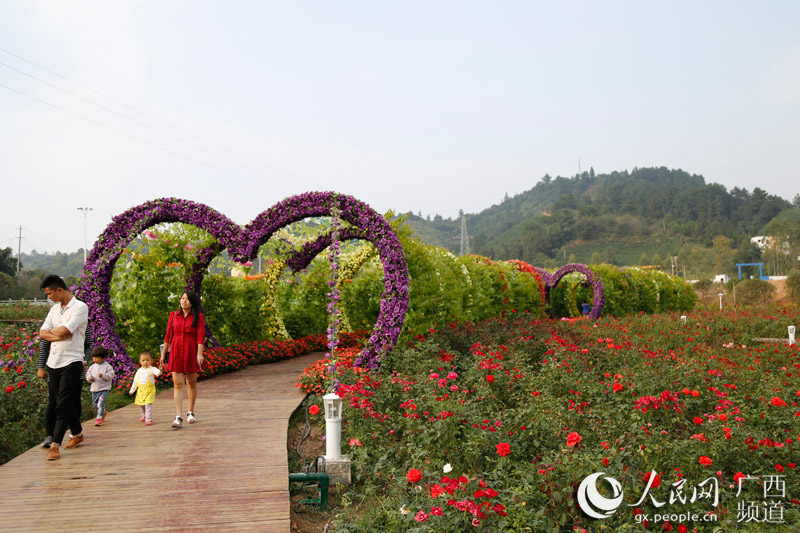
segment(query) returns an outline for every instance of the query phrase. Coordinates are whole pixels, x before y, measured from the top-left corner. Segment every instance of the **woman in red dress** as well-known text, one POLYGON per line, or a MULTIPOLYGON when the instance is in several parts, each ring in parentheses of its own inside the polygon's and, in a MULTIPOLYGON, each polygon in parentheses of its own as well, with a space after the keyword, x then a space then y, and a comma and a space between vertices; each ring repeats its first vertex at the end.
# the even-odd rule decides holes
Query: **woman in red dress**
POLYGON ((199 298, 196 292, 187 289, 180 299, 180 310, 169 313, 168 324, 159 364, 163 367, 167 349, 170 353, 167 368, 171 372, 174 385, 174 401, 176 412, 176 417, 172 424, 174 428, 180 428, 183 421, 182 417, 183 393, 184 381, 188 390, 189 408, 187 415, 187 421, 192 424, 196 419, 194 412, 197 393, 197 376, 204 359, 203 352, 205 337, 205 322, 204 315, 200 311, 200 305, 199 298))

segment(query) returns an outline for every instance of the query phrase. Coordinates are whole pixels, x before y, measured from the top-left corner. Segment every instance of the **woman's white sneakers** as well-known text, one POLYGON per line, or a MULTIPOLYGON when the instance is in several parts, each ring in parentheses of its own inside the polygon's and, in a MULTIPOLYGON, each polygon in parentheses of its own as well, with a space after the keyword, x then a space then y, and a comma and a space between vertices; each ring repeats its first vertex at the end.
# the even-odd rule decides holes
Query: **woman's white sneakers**
POLYGON ((180 416, 176 416, 175 419, 172 424, 172 427, 177 429, 182 427, 182 419, 180 416))
POLYGON ((189 411, 187 414, 187 420, 190 424, 195 422, 196 421, 196 417, 193 412, 189 411))

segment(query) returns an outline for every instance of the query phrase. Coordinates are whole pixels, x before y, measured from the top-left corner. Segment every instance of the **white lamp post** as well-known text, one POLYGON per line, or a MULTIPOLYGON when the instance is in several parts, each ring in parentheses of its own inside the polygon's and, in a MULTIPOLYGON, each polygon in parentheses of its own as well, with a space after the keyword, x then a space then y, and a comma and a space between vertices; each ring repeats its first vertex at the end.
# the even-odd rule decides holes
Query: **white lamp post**
POLYGON ((789 344, 795 344, 796 338, 795 339, 796 328, 793 324, 792 326, 788 326, 789 340, 789 344))
POLYGON ((87 253, 87 215, 89 211, 94 209, 90 207, 79 207, 78 210, 83 212, 84 218, 84 245, 83 249, 84 257, 84 263, 86 263, 87 253))
POLYGON ((719 299, 719 305, 721 311, 723 307, 723 298, 724 294, 723 293, 719 293, 718 295, 719 299))
POLYGON ((341 416, 342 404, 341 398, 336 393, 330 393, 323 396, 326 424, 326 452, 325 456, 326 460, 340 459, 341 455, 341 424, 342 420, 341 416))
POLYGON ((687 324, 687 316, 685 315, 681 315, 681 320, 684 325, 687 324))

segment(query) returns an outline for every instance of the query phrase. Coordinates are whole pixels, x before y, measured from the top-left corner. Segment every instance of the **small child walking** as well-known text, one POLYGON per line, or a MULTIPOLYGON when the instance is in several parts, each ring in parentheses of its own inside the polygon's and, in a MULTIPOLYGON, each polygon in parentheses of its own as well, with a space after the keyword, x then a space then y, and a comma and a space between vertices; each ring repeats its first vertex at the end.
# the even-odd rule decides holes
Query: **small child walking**
POLYGON ((130 394, 136 393, 135 403, 141 407, 142 415, 140 421, 144 422, 147 426, 152 425, 152 407, 155 396, 155 377, 159 376, 162 372, 156 367, 152 366, 152 354, 148 351, 144 351, 140 355, 139 361, 141 366, 137 371, 134 377, 131 389, 130 394))
POLYGON ((109 354, 108 350, 105 347, 100 346, 93 348, 92 355, 93 363, 86 371, 86 380, 91 383, 92 404, 96 409, 97 413, 96 417, 95 426, 99 426, 103 425, 107 412, 105 408, 106 400, 111 388, 115 375, 113 367, 105 361, 109 354))

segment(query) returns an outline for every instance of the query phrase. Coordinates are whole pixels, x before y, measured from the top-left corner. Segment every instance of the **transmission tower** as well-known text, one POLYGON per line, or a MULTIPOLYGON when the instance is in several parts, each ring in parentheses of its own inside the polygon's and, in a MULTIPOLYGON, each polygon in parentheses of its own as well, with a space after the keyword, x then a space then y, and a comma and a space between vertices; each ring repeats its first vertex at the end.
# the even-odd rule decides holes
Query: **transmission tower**
POLYGON ((468 234, 466 225, 466 221, 465 216, 463 210, 459 210, 459 215, 461 219, 461 224, 460 235, 452 237, 452 241, 459 242, 459 256, 470 255, 470 241, 473 237, 468 234))
POLYGON ((461 217, 461 222, 460 245, 460 255, 462 256, 470 254, 470 237, 467 231, 466 220, 464 214, 462 210, 461 217))

